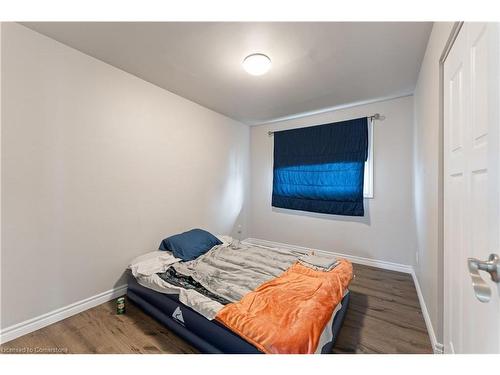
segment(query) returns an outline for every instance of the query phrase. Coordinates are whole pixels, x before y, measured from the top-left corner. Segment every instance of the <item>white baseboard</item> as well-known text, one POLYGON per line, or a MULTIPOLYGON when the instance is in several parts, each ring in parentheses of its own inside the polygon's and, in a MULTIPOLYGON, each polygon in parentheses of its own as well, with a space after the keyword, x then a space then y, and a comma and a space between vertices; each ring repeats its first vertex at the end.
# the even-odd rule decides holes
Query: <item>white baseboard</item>
POLYGON ((424 319, 434 352, 436 354, 443 354, 444 350, 443 344, 439 343, 437 340, 430 316, 424 299, 416 273, 413 268, 411 274, 414 282, 418 297, 424 319))
POLYGON ((94 307, 103 303, 107 302, 125 294, 127 289, 127 285, 123 285, 99 294, 47 313, 20 323, 11 326, 1 330, 0 333, 0 344, 2 344, 47 326, 94 307))
POLYGON ((411 275, 414 282, 425 323, 427 328, 433 349, 435 354, 443 354, 443 345, 437 341, 435 333, 428 311, 420 286, 418 279, 413 266, 384 261, 362 257, 316 249, 309 248, 259 239, 253 238, 249 238, 241 242, 246 242, 250 244, 254 244, 271 248, 282 248, 295 250, 300 252, 313 251, 319 254, 328 254, 347 259, 353 263, 376 267, 382 269, 396 271, 409 274, 411 275))
POLYGON ((282 248, 295 250, 301 252, 313 251, 319 254, 326 254, 347 259, 353 263, 365 265, 383 269, 401 272, 409 274, 413 273, 413 268, 411 265, 407 265, 362 257, 339 253, 316 249, 281 243, 259 239, 253 238, 248 238, 242 242, 244 242, 274 248, 282 248))

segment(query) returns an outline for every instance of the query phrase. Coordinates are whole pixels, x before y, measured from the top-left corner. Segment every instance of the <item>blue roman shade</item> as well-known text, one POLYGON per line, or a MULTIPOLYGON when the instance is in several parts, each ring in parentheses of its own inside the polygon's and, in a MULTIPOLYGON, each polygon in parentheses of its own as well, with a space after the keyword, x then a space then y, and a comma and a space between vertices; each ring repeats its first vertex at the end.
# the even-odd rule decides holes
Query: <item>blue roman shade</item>
POLYGON ((352 120, 291 130, 279 131, 274 133, 274 158, 272 206, 282 208, 331 214, 355 216, 364 216, 363 195, 364 169, 368 154, 368 118, 360 118, 352 120))

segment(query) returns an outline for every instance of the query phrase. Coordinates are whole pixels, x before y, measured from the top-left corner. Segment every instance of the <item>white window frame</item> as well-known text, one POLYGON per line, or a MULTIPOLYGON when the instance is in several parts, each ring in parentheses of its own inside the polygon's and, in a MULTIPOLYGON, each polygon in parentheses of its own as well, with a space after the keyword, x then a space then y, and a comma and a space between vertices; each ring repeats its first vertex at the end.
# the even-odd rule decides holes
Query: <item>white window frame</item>
POLYGON ((368 124, 368 155, 366 163, 365 161, 364 179, 363 194, 363 198, 370 199, 374 198, 373 183, 373 119, 369 119, 368 124))

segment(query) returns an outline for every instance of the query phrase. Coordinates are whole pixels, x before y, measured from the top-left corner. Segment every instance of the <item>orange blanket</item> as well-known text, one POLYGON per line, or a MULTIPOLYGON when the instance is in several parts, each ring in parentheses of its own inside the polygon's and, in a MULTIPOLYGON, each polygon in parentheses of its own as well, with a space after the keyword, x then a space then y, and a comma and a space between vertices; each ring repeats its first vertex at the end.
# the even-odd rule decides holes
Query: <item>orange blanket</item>
POLYGON ((296 263, 280 276, 259 286, 256 290, 245 295, 240 301, 226 305, 217 315, 216 319, 254 345, 265 353, 314 353, 318 345, 320 335, 331 317, 335 308, 340 301, 352 278, 352 263, 342 259, 337 266, 329 272, 317 271, 296 263))

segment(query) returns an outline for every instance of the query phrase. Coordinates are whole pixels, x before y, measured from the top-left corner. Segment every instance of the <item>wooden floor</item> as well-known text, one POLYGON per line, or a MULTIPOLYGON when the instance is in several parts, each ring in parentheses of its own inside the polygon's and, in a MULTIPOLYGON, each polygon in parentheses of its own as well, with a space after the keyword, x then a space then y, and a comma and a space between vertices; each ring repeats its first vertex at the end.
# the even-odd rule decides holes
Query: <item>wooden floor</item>
POLYGON ((432 353, 432 348, 423 317, 412 277, 408 274, 392 271, 388 271, 361 265, 354 265, 355 277, 350 287, 351 295, 351 302, 342 328, 336 344, 333 350, 334 353, 404 353, 408 354, 419 353, 432 353))
MULTIPOLYGON (((359 265, 354 265, 356 276, 351 285, 351 302, 342 328, 333 352, 338 353, 433 353, 420 308, 414 284, 410 275, 359 265)), ((34 353, 194 353, 198 351, 144 313, 130 302, 127 303, 127 311, 125 315, 116 315, 114 301, 96 307, 12 341, 0 346, 0 352, 5 353, 27 352, 34 353)))

